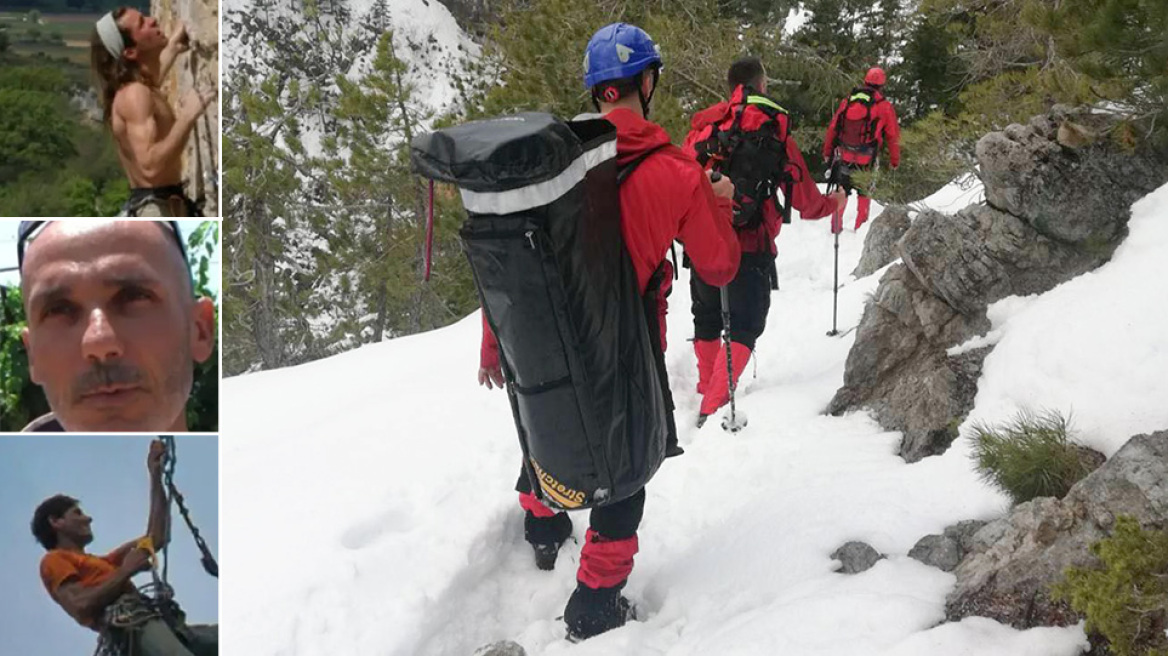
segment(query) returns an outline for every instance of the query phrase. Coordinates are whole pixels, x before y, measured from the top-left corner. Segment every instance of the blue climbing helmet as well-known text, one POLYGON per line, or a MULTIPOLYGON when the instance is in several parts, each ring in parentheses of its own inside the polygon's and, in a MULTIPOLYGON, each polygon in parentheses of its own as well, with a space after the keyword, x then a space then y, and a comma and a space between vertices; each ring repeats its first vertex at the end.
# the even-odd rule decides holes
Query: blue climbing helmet
POLYGON ((663 65, 659 47, 645 31, 635 26, 619 22, 604 26, 592 36, 586 49, 584 60, 584 82, 586 87, 591 90, 594 104, 599 107, 600 98, 612 103, 621 96, 614 88, 600 89, 599 85, 605 82, 638 77, 637 92, 647 118, 652 91, 647 99, 640 90, 640 75, 651 68, 654 76, 654 91, 657 76, 663 65))

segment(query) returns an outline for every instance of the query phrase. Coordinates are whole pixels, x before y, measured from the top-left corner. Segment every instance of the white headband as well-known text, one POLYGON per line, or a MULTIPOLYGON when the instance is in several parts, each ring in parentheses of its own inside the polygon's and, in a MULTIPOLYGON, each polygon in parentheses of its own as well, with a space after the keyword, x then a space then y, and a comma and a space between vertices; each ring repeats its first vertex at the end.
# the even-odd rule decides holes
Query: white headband
POLYGON ((125 43, 118 26, 111 12, 109 12, 96 22, 96 29, 101 40, 107 51, 116 59, 121 59, 123 51, 125 48, 125 43))

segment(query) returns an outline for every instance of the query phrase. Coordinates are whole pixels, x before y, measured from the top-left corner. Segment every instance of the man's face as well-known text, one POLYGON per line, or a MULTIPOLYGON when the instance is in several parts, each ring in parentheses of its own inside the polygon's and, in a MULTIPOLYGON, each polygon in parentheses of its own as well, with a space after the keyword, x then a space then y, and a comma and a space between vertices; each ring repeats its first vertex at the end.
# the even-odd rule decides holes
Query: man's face
POLYGON ((42 386, 54 413, 67 431, 186 431, 184 409, 192 384, 193 362, 207 360, 213 348, 214 307, 208 299, 192 300, 185 264, 169 229, 155 222, 88 221, 84 222, 52 222, 27 245, 22 282, 29 325, 24 334, 32 380, 42 386))
POLYGON ((129 8, 117 20, 118 26, 130 34, 134 45, 126 49, 130 51, 125 55, 129 59, 137 59, 141 54, 159 50, 167 44, 167 37, 161 30, 156 18, 146 16, 136 9, 129 8))
POLYGON ((79 506, 74 506, 59 518, 50 518, 50 524, 60 537, 65 537, 77 545, 84 546, 90 543, 93 539, 91 528, 92 518, 83 513, 79 506))

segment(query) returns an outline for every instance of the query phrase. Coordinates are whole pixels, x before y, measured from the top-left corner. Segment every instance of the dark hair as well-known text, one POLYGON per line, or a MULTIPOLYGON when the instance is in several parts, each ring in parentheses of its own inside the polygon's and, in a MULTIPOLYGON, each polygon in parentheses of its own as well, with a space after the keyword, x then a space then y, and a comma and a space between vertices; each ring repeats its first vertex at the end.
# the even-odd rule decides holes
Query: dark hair
POLYGON ((31 524, 31 529, 34 536, 41 545, 47 550, 55 549, 58 541, 57 533, 50 523, 50 519, 58 519, 65 515, 68 511, 79 504, 78 500, 62 494, 58 494, 43 501, 36 509, 31 524))
POLYGON ((742 85, 750 86, 758 90, 763 79, 764 71, 761 61, 758 57, 744 57, 735 61, 729 68, 727 79, 729 90, 733 91, 737 86, 742 85))
MULTIPOLYGON (((103 120, 108 126, 112 117, 112 105, 115 94, 125 84, 144 81, 138 62, 126 60, 120 56, 116 57, 110 54, 103 43, 95 27, 91 34, 90 45, 91 70, 97 85, 99 103, 103 112, 103 120)), ((127 48, 136 45, 130 33, 119 25, 118 29, 127 48)), ((111 13, 116 22, 130 8, 126 6, 120 6, 111 13)))

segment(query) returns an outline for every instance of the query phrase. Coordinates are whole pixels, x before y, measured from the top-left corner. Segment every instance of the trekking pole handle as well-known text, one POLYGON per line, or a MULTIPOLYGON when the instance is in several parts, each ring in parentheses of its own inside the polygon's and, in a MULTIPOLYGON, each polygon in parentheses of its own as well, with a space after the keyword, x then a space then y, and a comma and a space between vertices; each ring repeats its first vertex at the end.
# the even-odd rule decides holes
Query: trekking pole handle
POLYGON ((709 179, 711 183, 717 183, 722 179, 723 175, 717 171, 713 171, 710 176, 709 179))

